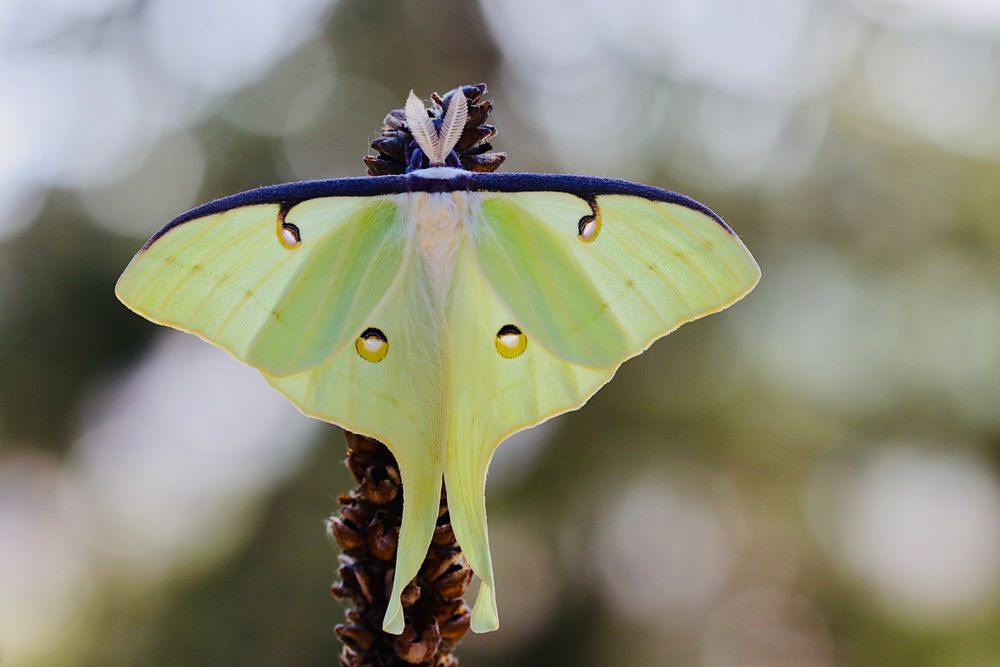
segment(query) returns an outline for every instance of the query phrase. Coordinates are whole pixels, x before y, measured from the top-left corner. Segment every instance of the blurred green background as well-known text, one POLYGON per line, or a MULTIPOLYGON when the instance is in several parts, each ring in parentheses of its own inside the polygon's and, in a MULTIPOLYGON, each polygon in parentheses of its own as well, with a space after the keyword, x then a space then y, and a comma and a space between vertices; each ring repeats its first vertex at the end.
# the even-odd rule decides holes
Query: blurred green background
POLYGON ((353 0, 6 0, 0 4, 0 482, 0 665, 330 665, 340 650, 331 629, 343 613, 327 593, 338 559, 321 523, 350 484, 339 430, 302 418, 254 372, 193 337, 163 330, 126 311, 113 297, 113 283, 139 245, 172 216, 208 199, 275 182, 364 174, 361 160, 387 109, 400 106, 411 87, 420 95, 482 80, 490 85, 506 171, 577 172, 632 179, 685 192, 709 204, 738 231, 763 267, 763 281, 747 299, 722 314, 684 327, 630 363, 586 406, 500 447, 487 495, 503 629, 466 638, 459 653, 464 665, 833 667, 846 665, 982 667, 1000 665, 1000 14, 996 0, 764 0, 388 2, 353 0))

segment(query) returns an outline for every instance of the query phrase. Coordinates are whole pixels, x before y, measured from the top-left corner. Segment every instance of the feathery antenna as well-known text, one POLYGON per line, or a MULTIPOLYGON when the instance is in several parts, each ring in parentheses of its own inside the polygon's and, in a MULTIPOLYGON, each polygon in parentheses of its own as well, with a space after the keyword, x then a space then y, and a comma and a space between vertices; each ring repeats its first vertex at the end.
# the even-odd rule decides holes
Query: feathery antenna
POLYGON ((497 128, 486 122, 492 109, 492 102, 486 98, 487 87, 484 82, 456 87, 444 95, 431 94, 431 108, 424 108, 422 101, 411 91, 403 108, 391 110, 384 118, 379 136, 370 143, 377 155, 365 155, 363 159, 371 176, 401 174, 417 169, 444 164, 474 172, 493 172, 505 161, 506 153, 494 151, 490 141, 497 135, 497 128))
POLYGON ((407 125, 418 145, 433 166, 444 163, 444 158, 439 156, 440 139, 433 122, 429 116, 423 103, 411 89, 405 105, 405 112, 407 125))
POLYGON ((460 87, 453 91, 448 102, 448 108, 441 129, 442 134, 440 147, 442 164, 461 138, 468 116, 468 102, 460 87))
POLYGON ((407 124, 418 145, 427 157, 431 166, 443 166, 448 156, 462 136, 468 116, 468 103, 460 87, 452 93, 445 116, 436 123, 428 114, 423 102, 411 90, 405 105, 405 113, 407 124))

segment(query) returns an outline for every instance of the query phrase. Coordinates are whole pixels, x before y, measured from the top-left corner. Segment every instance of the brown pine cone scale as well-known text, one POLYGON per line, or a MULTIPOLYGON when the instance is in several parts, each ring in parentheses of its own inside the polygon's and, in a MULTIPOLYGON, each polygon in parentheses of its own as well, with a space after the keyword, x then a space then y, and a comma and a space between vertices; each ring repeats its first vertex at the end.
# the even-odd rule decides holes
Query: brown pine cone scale
POLYGON ((400 636, 383 633, 381 626, 393 580, 393 568, 401 524, 403 493, 398 467, 388 448, 375 440, 347 432, 348 451, 345 463, 358 484, 353 490, 339 498, 340 511, 327 520, 328 533, 341 547, 339 579, 331 588, 332 594, 353 604, 346 612, 346 621, 335 627, 343 646, 339 659, 342 667, 400 667, 416 665, 428 667, 458 667, 453 649, 469 628, 471 613, 463 597, 473 574, 463 557, 449 522, 446 493, 442 492, 438 523, 425 561, 417 577, 404 590, 402 597, 406 627, 400 636))

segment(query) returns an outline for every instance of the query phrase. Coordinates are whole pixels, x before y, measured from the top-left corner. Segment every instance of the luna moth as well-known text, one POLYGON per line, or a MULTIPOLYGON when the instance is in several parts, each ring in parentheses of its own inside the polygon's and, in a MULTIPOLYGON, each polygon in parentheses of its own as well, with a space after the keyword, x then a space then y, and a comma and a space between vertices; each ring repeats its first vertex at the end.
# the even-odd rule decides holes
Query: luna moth
POLYGON ((180 215, 158 231, 139 250, 115 286, 121 302, 149 320, 194 334, 256 368, 303 413, 384 442, 398 461, 404 490, 403 514, 392 589, 382 628, 397 635, 405 628, 400 593, 418 571, 432 537, 443 480, 455 535, 481 585, 472 613, 471 630, 483 633, 499 627, 485 508, 486 471, 497 446, 511 434, 581 406, 611 379, 620 365, 684 323, 727 308, 755 287, 761 272, 748 250, 721 218, 699 202, 670 191, 625 181, 574 175, 484 173, 462 169, 454 151, 470 112, 460 89, 445 98, 446 112, 433 119, 412 91, 405 107, 405 122, 414 140, 411 164, 404 174, 300 182, 268 186, 213 201, 180 215))

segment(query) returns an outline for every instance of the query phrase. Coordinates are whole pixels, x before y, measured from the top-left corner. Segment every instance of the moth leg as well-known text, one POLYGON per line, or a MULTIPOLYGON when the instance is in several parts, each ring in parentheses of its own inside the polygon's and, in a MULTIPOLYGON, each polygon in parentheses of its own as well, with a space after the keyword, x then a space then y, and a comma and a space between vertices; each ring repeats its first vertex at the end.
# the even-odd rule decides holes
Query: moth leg
POLYGON ((402 591, 417 575, 428 551, 437 519, 440 502, 442 473, 441 457, 416 448, 408 451, 392 450, 399 466, 403 491, 403 512, 395 566, 393 585, 383 623, 383 630, 393 634, 402 634, 405 624, 401 599, 402 591))
POLYGON ((445 462, 445 479, 451 523, 458 542, 468 563, 482 581, 472 613, 471 630, 480 633, 496 630, 499 626, 493 571, 488 539, 485 499, 486 475, 492 452, 476 451, 477 447, 457 444, 452 439, 446 451, 445 462))

